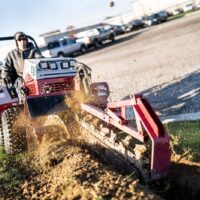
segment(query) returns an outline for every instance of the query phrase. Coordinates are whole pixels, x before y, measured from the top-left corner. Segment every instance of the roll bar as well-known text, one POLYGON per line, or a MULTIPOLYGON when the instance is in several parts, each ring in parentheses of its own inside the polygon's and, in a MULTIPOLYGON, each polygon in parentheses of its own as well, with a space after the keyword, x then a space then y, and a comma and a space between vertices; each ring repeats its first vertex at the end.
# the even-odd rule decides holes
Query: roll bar
MULTIPOLYGON (((14 36, 9 36, 5 37, 0 37, 0 41, 13 40, 15 39, 14 36)), ((34 44, 37 49, 39 49, 37 44, 33 37, 32 37, 28 35, 26 35, 28 39, 30 39, 34 44)))

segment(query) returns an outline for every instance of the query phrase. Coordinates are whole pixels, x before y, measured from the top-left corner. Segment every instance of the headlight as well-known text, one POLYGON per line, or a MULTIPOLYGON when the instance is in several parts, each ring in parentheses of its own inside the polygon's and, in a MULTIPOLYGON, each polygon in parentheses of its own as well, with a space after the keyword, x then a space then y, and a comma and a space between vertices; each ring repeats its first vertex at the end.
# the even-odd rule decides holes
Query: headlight
POLYGON ((64 62, 62 62, 61 65, 62 69, 66 69, 70 68, 70 65, 68 61, 64 62))
POLYGON ((47 69, 56 70, 57 69, 57 65, 56 62, 41 62, 40 64, 40 68, 43 69, 47 69))
POLYGON ((40 63, 41 70, 42 69, 48 69, 48 63, 44 62, 40 63))
POLYGON ((57 67, 56 63, 52 62, 53 63, 49 63, 49 65, 50 69, 55 70, 57 69, 57 67))
POLYGON ((74 67, 76 62, 74 61, 76 60, 71 60, 69 61, 70 63, 70 67, 74 67))

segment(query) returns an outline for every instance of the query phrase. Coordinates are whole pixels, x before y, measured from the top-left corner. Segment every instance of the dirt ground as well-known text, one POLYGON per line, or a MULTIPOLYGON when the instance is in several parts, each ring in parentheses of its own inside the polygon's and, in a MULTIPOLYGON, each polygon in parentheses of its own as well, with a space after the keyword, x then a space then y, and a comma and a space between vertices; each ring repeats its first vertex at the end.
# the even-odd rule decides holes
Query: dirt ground
POLYGON ((117 39, 114 45, 108 45, 99 50, 85 55, 78 58, 81 61, 89 65, 93 70, 93 81, 108 81, 111 91, 111 96, 113 100, 119 100, 128 94, 137 93, 142 93, 148 98, 159 113, 163 115, 169 115, 200 111, 199 98, 200 98, 199 91, 200 45, 199 41, 200 27, 200 13, 195 13, 195 14, 146 29, 136 32, 132 32, 117 39))
POLYGON ((100 159, 98 157, 91 149, 94 148, 86 143, 81 139, 76 138, 76 140, 67 138, 63 131, 60 127, 50 126, 47 129, 48 133, 43 137, 43 141, 37 150, 31 154, 21 163, 12 160, 9 164, 9 170, 16 170, 17 168, 18 176, 22 178, 18 183, 7 186, 0 184, 0 199, 39 199, 71 199, 75 200, 82 199, 93 199, 97 200, 106 199, 136 199, 140 200, 147 199, 145 200, 154 199, 163 199, 156 195, 151 191, 138 183, 138 180, 134 174, 123 175, 113 167, 109 165, 100 159))

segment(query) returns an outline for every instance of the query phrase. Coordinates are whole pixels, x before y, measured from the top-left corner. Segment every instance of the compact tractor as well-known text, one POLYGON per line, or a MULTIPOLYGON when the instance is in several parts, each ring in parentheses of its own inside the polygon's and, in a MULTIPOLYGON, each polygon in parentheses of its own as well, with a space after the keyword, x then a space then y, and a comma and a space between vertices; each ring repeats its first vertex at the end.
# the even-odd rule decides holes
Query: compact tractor
MULTIPOLYGON (((57 115, 62 120, 60 113, 72 112, 74 110, 66 103, 66 99, 73 99, 77 93, 83 94, 85 100, 75 104, 78 108, 74 114, 74 118, 80 126, 80 130, 84 133, 86 141, 95 146, 101 146, 99 153, 105 157, 109 157, 109 161, 123 168, 131 171, 135 170, 145 182, 156 181, 166 177, 169 171, 171 155, 169 141, 169 136, 159 118, 147 100, 140 94, 130 95, 119 101, 109 102, 109 85, 105 82, 91 82, 91 69, 84 64, 79 62, 73 58, 41 58, 39 59, 28 59, 24 61, 23 84, 18 88, 15 86, 6 86, 0 88, 0 144, 8 154, 15 154, 27 150, 28 144, 30 137, 30 123, 24 123, 22 127, 18 121, 22 112, 26 114, 27 118, 34 119, 43 116, 57 115)), ((37 47, 34 39, 29 36, 29 40, 37 47)), ((13 37, 5 37, 0 40, 9 40, 14 39, 13 37)), ((32 132, 31 135, 40 134, 39 131, 32 132)), ((69 125, 64 121, 66 127, 69 125)))

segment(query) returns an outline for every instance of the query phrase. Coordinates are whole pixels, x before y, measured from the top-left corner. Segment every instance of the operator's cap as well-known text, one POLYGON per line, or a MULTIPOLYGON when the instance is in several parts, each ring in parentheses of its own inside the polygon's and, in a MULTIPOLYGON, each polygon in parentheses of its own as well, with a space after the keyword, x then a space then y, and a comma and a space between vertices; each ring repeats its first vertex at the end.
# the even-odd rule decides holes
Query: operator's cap
POLYGON ((20 38, 27 38, 26 34, 22 32, 18 32, 14 34, 14 37, 17 42, 20 38))

